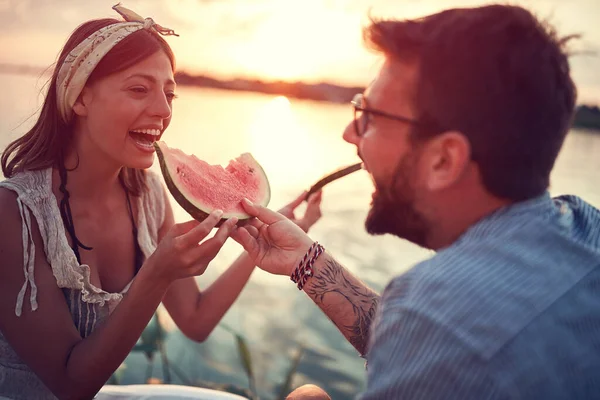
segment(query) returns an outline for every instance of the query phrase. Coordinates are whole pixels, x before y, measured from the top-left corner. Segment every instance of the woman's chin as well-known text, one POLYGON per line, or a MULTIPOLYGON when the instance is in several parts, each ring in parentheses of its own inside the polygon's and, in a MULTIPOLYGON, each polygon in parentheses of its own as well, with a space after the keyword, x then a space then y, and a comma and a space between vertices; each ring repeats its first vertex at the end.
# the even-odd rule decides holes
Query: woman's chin
POLYGON ((147 169, 151 167, 153 165, 154 161, 154 157, 153 155, 149 155, 149 157, 140 157, 135 160, 131 160, 129 163, 125 164, 125 167, 135 169, 147 169))

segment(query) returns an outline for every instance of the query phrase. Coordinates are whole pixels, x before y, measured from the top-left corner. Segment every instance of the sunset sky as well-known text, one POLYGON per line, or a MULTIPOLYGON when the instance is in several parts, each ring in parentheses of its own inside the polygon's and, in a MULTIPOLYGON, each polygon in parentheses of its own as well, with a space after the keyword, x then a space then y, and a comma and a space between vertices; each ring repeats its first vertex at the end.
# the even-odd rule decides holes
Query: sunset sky
MULTIPOLYGON (((242 0, 124 0, 123 5, 144 16, 151 16, 159 23, 175 30, 181 36, 167 38, 177 55, 179 69, 194 73, 203 73, 220 77, 247 77, 267 79, 302 80, 310 82, 327 81, 340 84, 365 85, 371 80, 379 64, 379 59, 364 49, 361 40, 361 27, 366 24, 369 11, 374 15, 402 18, 416 17, 450 7, 469 6, 491 3, 487 1, 463 0, 242 0)), ((110 8, 117 0, 0 0, 0 63, 46 66, 52 63, 70 32, 79 24, 88 19, 118 15, 110 8)), ((520 4, 551 20, 562 34, 580 33, 585 36, 578 43, 577 49, 597 54, 580 55, 572 59, 573 74, 580 91, 580 102, 600 103, 600 0, 512 0, 512 4, 520 4)))

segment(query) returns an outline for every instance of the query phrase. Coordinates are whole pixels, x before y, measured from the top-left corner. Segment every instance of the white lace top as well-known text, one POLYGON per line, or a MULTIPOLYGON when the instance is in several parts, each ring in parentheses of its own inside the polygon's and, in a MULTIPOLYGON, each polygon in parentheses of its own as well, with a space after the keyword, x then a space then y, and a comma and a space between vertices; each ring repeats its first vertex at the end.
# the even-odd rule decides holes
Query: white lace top
MULTIPOLYGON (((111 313, 121 300, 131 283, 121 293, 109 293, 93 285, 90 281, 90 270, 88 265, 80 265, 72 249, 69 245, 57 201, 52 191, 52 168, 44 170, 20 173, 0 183, 0 187, 7 188, 17 193, 17 201, 22 220, 23 262, 24 281, 15 303, 15 312, 18 317, 22 314, 25 301, 29 301, 34 313, 37 308, 37 288, 34 278, 34 268, 35 252, 43 250, 55 276, 58 286, 62 288, 75 323, 83 337, 89 335, 101 320, 111 313), (32 237, 32 217, 37 222, 44 245, 44 249, 35 249, 32 237), (29 286, 31 295, 24 298, 29 286)), ((19 358, 0 332, 0 399, 4 396, 13 399, 55 399, 52 394, 19 358)), ((144 257, 148 257, 156 248, 158 237, 158 231, 163 222, 165 213, 164 188, 158 174, 147 170, 147 183, 149 190, 141 196, 131 198, 137 205, 137 214, 138 242, 144 257)))

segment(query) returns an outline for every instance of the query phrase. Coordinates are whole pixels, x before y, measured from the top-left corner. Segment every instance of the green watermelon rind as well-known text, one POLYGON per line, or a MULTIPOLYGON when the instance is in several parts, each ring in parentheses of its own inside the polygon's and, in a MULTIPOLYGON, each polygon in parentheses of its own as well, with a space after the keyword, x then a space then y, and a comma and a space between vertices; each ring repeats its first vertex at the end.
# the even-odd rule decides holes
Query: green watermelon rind
MULTIPOLYGON (((176 185, 171 177, 167 164, 166 158, 158 142, 154 142, 154 146, 158 157, 160 168, 167 187, 169 191, 178 204, 195 219, 201 222, 209 216, 209 213, 205 212, 189 201, 176 185)), ((262 206, 267 206, 270 200, 271 195, 270 186, 264 170, 260 164, 256 161, 256 167, 260 168, 260 172, 265 178, 265 183, 266 183, 264 200, 261 203, 262 206)), ((240 226, 244 225, 254 218, 248 214, 247 217, 236 215, 238 219, 237 225, 240 226)), ((221 225, 230 218, 226 216, 220 219, 220 220, 216 225, 216 227, 222 226, 221 225)))

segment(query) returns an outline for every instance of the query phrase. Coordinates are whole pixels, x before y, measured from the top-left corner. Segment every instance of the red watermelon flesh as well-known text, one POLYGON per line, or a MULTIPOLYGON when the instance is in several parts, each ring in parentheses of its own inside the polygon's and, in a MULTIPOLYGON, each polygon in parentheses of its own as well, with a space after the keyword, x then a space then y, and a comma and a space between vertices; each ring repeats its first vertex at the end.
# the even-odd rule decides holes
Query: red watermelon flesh
POLYGON ((159 141, 154 144, 159 158, 162 173, 168 188, 178 203, 195 218, 202 220, 214 209, 220 209, 224 211, 223 220, 235 216, 241 220, 250 218, 241 207, 241 200, 245 197, 255 203, 267 206, 270 199, 270 189, 268 180, 262 168, 250 153, 244 153, 235 159, 231 160, 225 169, 220 165, 211 165, 193 155, 188 155, 178 149, 168 147, 165 142, 159 141))

